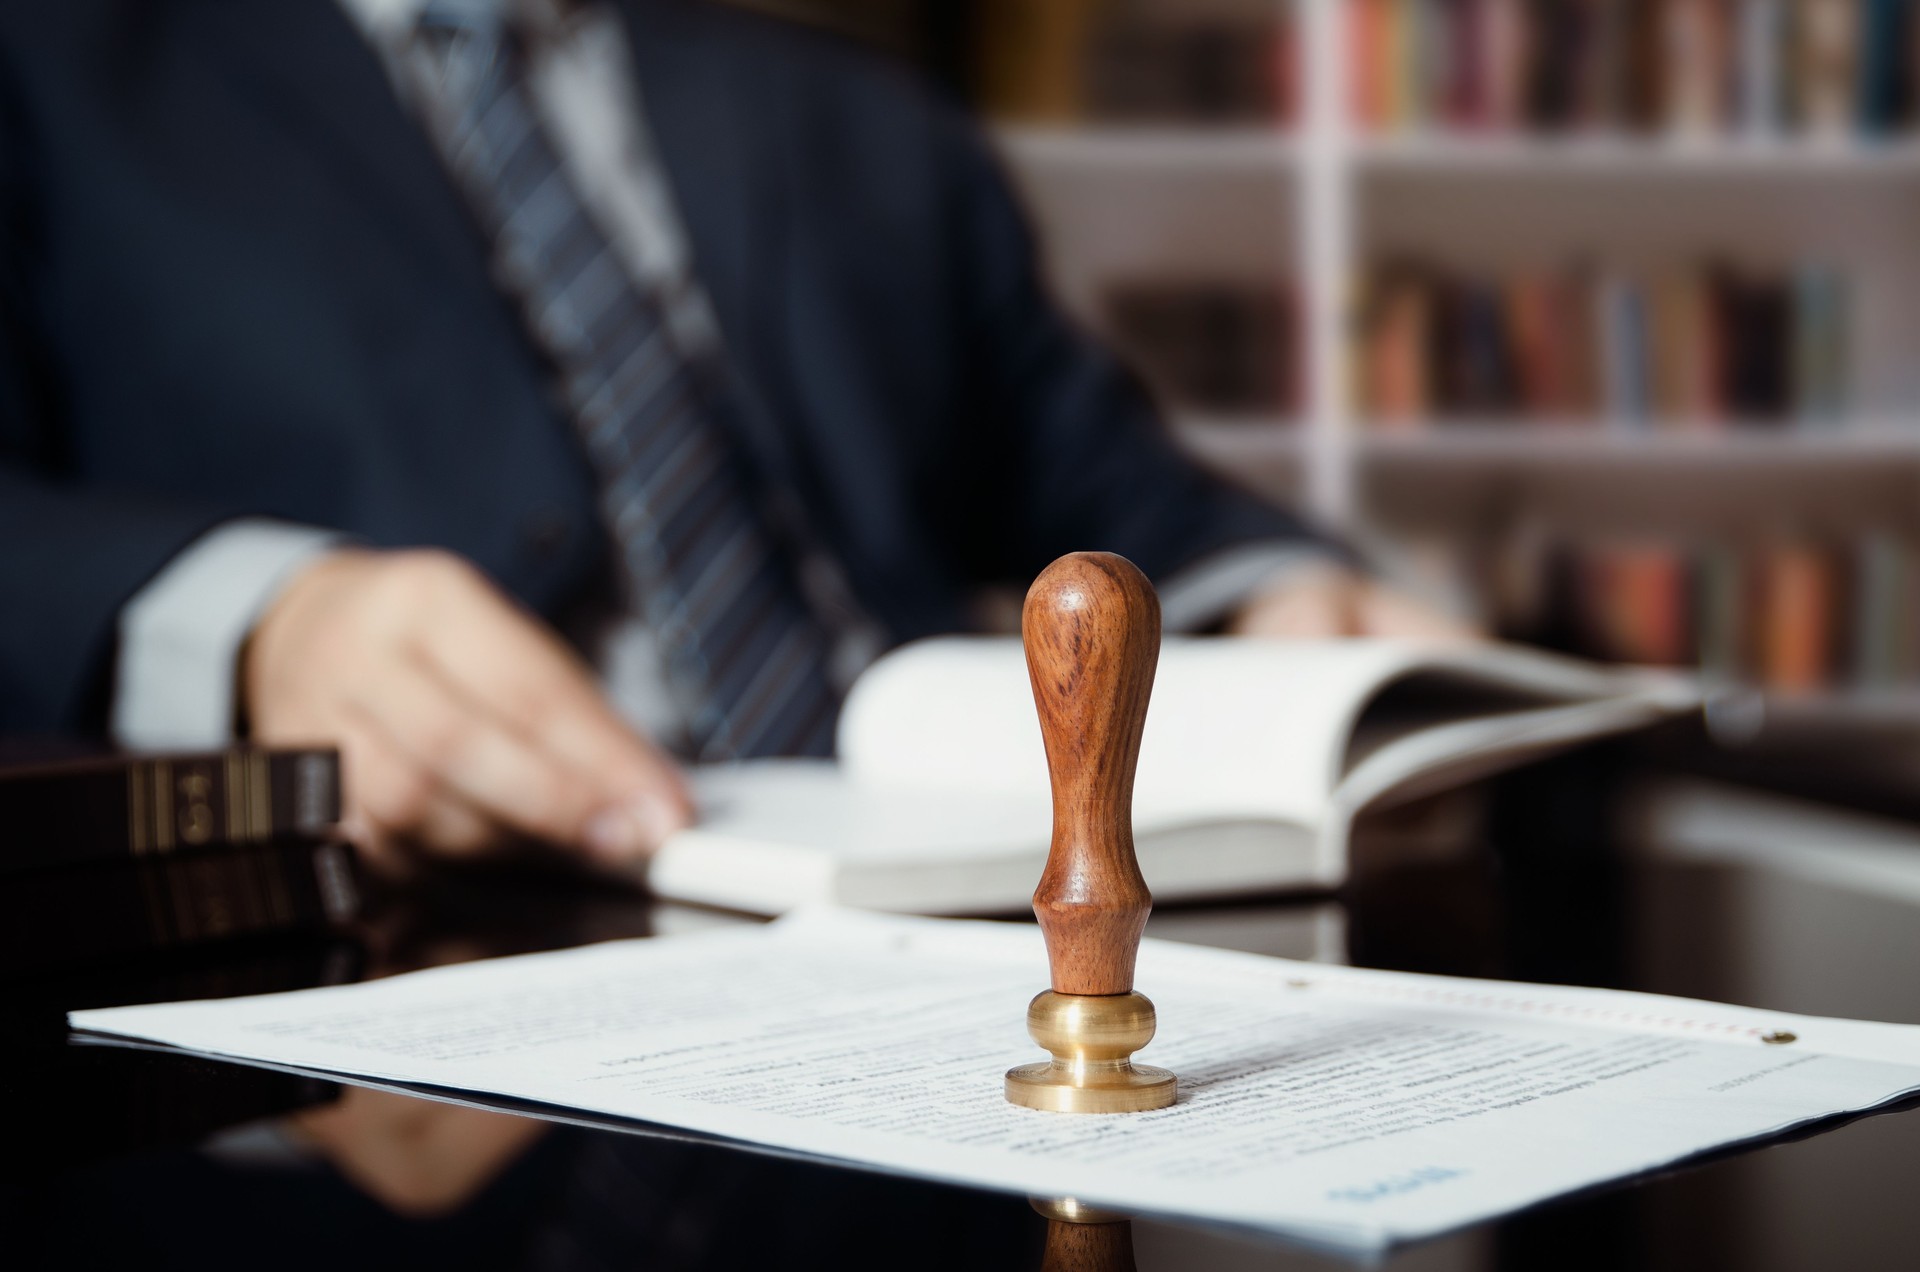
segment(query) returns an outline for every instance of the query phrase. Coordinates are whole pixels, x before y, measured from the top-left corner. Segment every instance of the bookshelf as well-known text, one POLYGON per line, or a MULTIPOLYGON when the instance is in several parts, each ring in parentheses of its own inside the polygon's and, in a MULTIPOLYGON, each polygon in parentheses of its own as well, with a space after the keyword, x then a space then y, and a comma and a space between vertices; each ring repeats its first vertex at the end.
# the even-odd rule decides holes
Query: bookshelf
MULTIPOLYGON (((1763 127, 1731 117, 1717 128, 1464 129, 1430 121, 1383 127, 1357 119, 1351 21, 1359 0, 1207 0, 1204 6, 1291 32, 1278 46, 1292 60, 1285 120, 1163 124, 1002 120, 995 133, 1040 228, 1057 292, 1085 322, 1103 329, 1102 299, 1116 283, 1144 278, 1282 284, 1293 297, 1294 400, 1264 409, 1174 409, 1177 434, 1204 460, 1308 509, 1325 523, 1394 560, 1422 562, 1421 586, 1486 613, 1488 554, 1541 532, 1642 542, 1771 544, 1783 536, 1888 536, 1920 544, 1920 133, 1901 128, 1763 127), (1631 419, 1601 406, 1575 419, 1536 409, 1379 419, 1361 393, 1355 330, 1372 266, 1406 256, 1491 280, 1577 258, 1638 274, 1708 259, 1744 269, 1788 271, 1811 260, 1845 281, 1844 407, 1812 420, 1790 406, 1766 421, 1650 408, 1631 419)), ((1422 0, 1364 0, 1377 11, 1422 0)), ((1126 0, 1130 15, 1154 8, 1153 0, 1126 0)))

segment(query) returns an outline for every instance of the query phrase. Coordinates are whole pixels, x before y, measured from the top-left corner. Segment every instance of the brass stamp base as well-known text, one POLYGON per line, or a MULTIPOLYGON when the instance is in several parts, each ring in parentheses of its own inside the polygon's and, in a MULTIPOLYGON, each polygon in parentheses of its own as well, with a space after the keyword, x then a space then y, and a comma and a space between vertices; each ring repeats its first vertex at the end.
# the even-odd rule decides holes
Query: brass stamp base
POLYGON ((1005 1076, 1005 1095, 1010 1102, 1043 1111, 1075 1113, 1117 1113, 1145 1111, 1173 1105, 1177 1092, 1177 1079, 1172 1072, 1154 1067, 1128 1064, 1112 1081, 1083 1085, 1073 1082, 1071 1069, 1056 1062, 1040 1062, 1012 1068, 1005 1076))
POLYGON ((1019 1066, 1006 1072, 1005 1093, 1009 1102, 1044 1111, 1076 1113, 1115 1113, 1144 1111, 1173 1105, 1177 1094, 1176 1075, 1159 1068, 1134 1065, 1129 1057, 1153 1037, 1157 1022, 1152 1004, 1140 994, 1090 996, 1062 995, 1047 991, 1034 998, 1028 1009, 1028 1031, 1054 1058, 1049 1061, 1019 1066))

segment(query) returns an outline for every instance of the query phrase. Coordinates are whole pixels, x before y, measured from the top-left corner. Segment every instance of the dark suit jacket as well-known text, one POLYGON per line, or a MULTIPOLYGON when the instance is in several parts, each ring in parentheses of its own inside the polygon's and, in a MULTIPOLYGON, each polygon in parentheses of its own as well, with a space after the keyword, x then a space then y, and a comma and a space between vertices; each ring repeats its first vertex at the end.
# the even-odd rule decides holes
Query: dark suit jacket
MULTIPOLYGON (((489 283, 486 246, 372 52, 332 0, 0 0, 0 730, 98 728, 120 606, 194 537, 223 520, 254 513, 342 529, 381 545, 440 545, 466 555, 534 609, 552 616, 597 584, 607 560, 587 469, 512 306, 489 283)), ((983 582, 1026 580, 1057 553, 1090 546, 1125 553, 1155 576, 1236 541, 1299 534, 1295 523, 1177 459, 1134 384, 1065 324, 1038 291, 1027 232, 999 174, 968 125, 902 76, 820 37, 684 0, 626 2, 641 87, 739 376, 760 404, 748 452, 770 479, 790 484, 861 597, 896 640, 964 627, 967 597, 983 582)))

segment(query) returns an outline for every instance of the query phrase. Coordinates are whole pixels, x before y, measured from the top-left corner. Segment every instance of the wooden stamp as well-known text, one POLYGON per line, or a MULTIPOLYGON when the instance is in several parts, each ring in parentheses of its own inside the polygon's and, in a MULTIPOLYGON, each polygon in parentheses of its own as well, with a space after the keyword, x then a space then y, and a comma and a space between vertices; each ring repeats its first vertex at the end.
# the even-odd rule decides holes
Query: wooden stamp
POLYGON ((1028 1005, 1028 1031, 1053 1059, 1018 1067, 1006 1073, 1006 1097, 1016 1104, 1051 1111, 1093 1113, 1131 1112, 1166 1107, 1176 1100, 1176 1078, 1166 1070, 1134 1065, 1130 1057, 1153 1037, 1157 1023, 1151 1001, 1133 991, 1134 963, 1152 900, 1135 858, 1131 817, 1135 770, 1160 644, 1160 605, 1149 581, 1131 562, 1110 553, 1075 553, 1055 561, 1029 588, 1022 615, 1023 641, 1049 764, 1053 801, 1053 832, 1048 861, 1032 904, 1048 948, 1052 986, 1028 1005))

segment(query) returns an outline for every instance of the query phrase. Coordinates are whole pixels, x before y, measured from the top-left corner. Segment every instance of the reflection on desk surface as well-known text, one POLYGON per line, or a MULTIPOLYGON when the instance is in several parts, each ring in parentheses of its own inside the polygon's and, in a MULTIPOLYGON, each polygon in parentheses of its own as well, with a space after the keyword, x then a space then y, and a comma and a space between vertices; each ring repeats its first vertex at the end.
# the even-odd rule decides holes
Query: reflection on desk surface
MULTIPOLYGON (((178 1057, 64 1047, 46 1026, 51 994, 68 993, 67 1007, 116 1000, 111 976, 78 986, 9 987, 6 1086, 31 1133, 8 1136, 0 1152, 1 1248, 10 1267, 848 1268, 881 1261, 925 1268, 1041 1267, 1048 1225, 1024 1200, 898 1180, 696 1142, 355 1090, 178 1057)), ((1711 998, 1788 1011, 1920 1022, 1920 990, 1909 973, 1920 950, 1920 905, 1763 863, 1607 853, 1554 841, 1361 871, 1340 899, 1162 911, 1150 929, 1156 936, 1411 970, 1578 982, 1711 998)), ((1395 1252, 1389 1268, 1787 1268, 1911 1266, 1920 1220, 1907 1195, 1920 1167, 1920 1118, 1896 1113, 1565 1201, 1499 1223, 1395 1252)), ((656 907, 630 895, 553 882, 471 880, 424 897, 393 898, 370 919, 359 952, 366 974, 735 919, 656 907)), ((1202 1231, 1138 1217, 1131 1225, 1131 1253, 1142 1270, 1340 1267, 1330 1256, 1242 1234, 1202 1231)), ((339 977, 350 963, 280 950, 233 951, 158 986, 157 994, 238 992, 339 977)))

